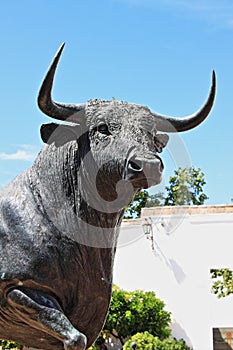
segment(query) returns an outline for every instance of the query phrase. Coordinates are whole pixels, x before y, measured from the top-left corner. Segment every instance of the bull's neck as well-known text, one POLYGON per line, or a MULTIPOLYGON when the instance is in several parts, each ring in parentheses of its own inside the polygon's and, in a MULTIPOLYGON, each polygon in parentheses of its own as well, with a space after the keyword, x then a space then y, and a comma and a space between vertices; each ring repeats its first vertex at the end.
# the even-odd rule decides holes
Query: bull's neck
MULTIPOLYGON (((80 157, 80 153, 74 143, 70 143, 59 148, 52 145, 44 148, 32 167, 32 181, 39 194, 41 205, 47 216, 60 232, 79 243, 94 247, 103 248, 115 248, 118 236, 120 224, 124 213, 124 209, 115 210, 102 198, 96 189, 95 178, 92 177, 94 162, 88 162, 88 166, 85 165, 80 157)), ((110 184, 108 190, 112 189, 110 184)))

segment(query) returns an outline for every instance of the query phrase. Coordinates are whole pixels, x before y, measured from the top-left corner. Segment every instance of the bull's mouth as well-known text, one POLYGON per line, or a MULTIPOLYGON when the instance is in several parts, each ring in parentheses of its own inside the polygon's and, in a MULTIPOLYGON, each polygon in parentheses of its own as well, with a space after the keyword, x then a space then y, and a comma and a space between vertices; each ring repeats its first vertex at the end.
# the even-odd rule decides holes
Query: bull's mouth
POLYGON ((162 173, 160 177, 155 179, 154 177, 148 178, 150 177, 143 176, 135 178, 131 178, 127 180, 136 188, 141 188, 146 189, 159 184, 162 180, 162 173))
POLYGON ((152 186, 156 185, 160 183, 162 179, 162 174, 164 167, 162 160, 159 156, 156 155, 152 158, 141 158, 134 156, 130 157, 126 165, 124 177, 125 180, 130 182, 136 188, 148 188, 152 186))

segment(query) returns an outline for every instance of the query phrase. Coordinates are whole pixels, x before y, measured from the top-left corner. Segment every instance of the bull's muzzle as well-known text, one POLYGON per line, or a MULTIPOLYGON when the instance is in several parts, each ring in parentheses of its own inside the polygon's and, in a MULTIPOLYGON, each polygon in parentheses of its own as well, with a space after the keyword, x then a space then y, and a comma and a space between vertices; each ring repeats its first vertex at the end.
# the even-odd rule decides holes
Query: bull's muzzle
POLYGON ((154 154, 153 158, 145 158, 134 156, 129 159, 125 171, 125 180, 130 181, 135 187, 142 188, 146 188, 157 184, 161 182, 162 176, 162 172, 164 168, 163 162, 159 156, 155 155, 154 154))

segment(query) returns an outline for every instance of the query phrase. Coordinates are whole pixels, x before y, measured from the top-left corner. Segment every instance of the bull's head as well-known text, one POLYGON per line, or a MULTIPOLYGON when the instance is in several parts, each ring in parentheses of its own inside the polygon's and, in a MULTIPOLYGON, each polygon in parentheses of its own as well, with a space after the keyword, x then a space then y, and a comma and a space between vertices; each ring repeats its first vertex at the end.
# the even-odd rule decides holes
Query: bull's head
POLYGON ((164 132, 181 132, 192 129, 202 123, 209 114, 214 102, 216 87, 215 73, 213 72, 211 89, 208 97, 205 103, 199 111, 190 116, 182 118, 178 118, 161 115, 153 112, 147 107, 114 100, 110 101, 94 100, 89 101, 83 104, 66 104, 54 102, 51 96, 51 92, 56 68, 64 46, 64 43, 58 51, 46 76, 39 93, 38 102, 41 111, 53 118, 74 123, 76 125, 63 125, 59 130, 61 132, 56 135, 57 124, 47 124, 43 125, 41 131, 42 139, 47 143, 55 142, 58 146, 72 140, 77 139, 86 135, 89 145, 89 149, 99 169, 106 168, 102 173, 106 174, 106 172, 116 180, 125 180, 133 185, 134 190, 142 188, 146 188, 152 185, 158 184, 161 180, 163 165, 162 161, 158 155, 167 144, 168 137, 164 132))

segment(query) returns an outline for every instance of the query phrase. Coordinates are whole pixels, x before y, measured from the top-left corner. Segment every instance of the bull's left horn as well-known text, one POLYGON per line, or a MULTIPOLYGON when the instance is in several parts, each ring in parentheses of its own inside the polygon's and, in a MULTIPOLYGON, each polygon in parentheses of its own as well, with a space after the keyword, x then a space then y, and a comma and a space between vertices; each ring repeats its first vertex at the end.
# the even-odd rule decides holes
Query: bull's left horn
POLYGON ((81 122, 85 115, 85 104, 75 105, 77 104, 65 104, 52 101, 51 93, 53 85, 54 77, 59 60, 64 47, 65 43, 63 43, 58 50, 48 71, 41 86, 38 97, 38 105, 41 111, 47 115, 53 118, 60 120, 66 120, 77 123, 81 122))
POLYGON ((178 118, 160 115, 159 114, 153 113, 156 123, 156 129, 160 131, 169 132, 180 132, 189 130, 196 127, 204 121, 209 114, 213 106, 216 92, 216 80, 215 71, 213 71, 212 76, 212 84, 210 92, 208 97, 204 105, 200 109, 200 110, 193 114, 182 118, 178 118))

